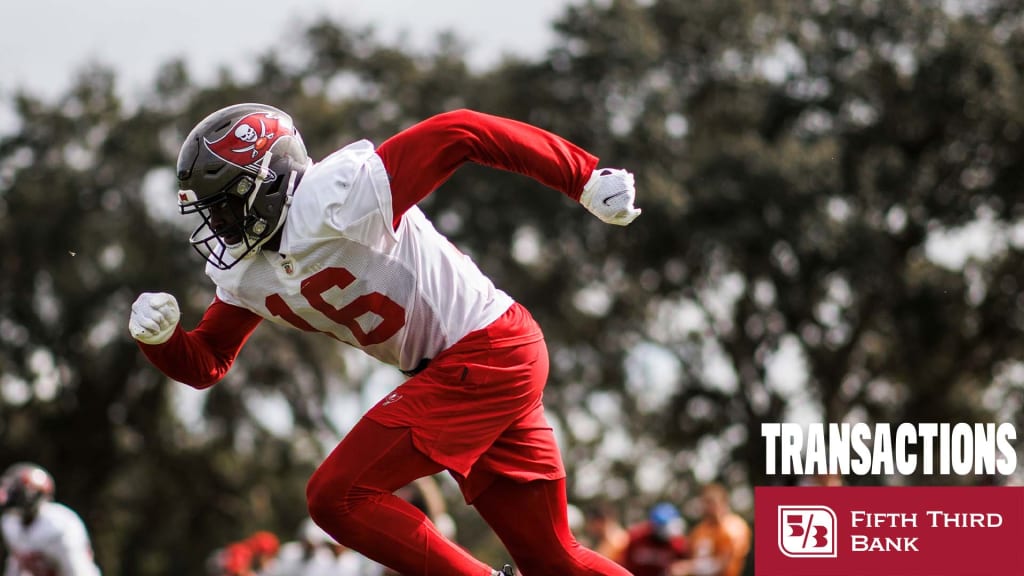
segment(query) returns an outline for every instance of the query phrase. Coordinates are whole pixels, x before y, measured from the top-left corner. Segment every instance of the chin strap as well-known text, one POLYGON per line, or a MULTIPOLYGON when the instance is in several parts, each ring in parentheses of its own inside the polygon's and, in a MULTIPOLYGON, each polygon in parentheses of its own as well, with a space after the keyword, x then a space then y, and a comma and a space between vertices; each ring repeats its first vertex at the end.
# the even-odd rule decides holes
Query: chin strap
POLYGON ((299 174, 297 170, 292 170, 290 174, 285 194, 285 201, 282 208, 282 213, 279 222, 282 222, 285 214, 290 206, 293 197, 299 174))
MULTIPOLYGON (((270 172, 269 166, 273 155, 269 150, 265 155, 260 165, 259 171, 255 179, 255 186, 248 196, 246 206, 246 213, 251 212, 259 191, 262 186, 266 183, 266 179, 270 172)), ((253 232, 264 239, 270 235, 264 237, 263 235, 266 229, 266 220, 261 218, 253 224, 253 232)))

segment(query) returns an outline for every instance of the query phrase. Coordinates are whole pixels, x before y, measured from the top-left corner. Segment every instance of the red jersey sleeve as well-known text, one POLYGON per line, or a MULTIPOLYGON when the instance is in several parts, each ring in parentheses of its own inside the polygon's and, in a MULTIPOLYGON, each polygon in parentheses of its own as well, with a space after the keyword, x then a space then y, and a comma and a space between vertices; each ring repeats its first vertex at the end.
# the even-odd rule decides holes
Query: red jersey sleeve
POLYGON ((525 175, 561 192, 578 201, 584 186, 598 162, 598 158, 559 136, 525 123, 463 109, 437 115, 415 125, 386 140, 377 150, 389 175, 394 215, 393 225, 396 229, 403 214, 448 179, 459 166, 466 162, 472 162, 525 175))
POLYGON ((254 313, 246 309, 228 304, 215 298, 204 314, 198 326, 193 331, 186 331, 179 325, 169 340, 163 344, 153 345, 137 342, 140 348, 150 361, 168 377, 198 389, 208 388, 223 378, 232 365, 236 356, 262 319, 254 313))

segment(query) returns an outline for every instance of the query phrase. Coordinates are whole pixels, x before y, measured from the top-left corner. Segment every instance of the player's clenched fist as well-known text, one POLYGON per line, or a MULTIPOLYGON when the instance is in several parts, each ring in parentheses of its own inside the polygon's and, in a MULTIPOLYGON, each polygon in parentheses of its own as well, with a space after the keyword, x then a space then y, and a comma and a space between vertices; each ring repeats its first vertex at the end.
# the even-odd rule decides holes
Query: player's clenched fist
POLYGON ((142 293, 133 304, 129 324, 129 329, 132 337, 146 344, 160 344, 166 342, 171 336, 180 319, 180 310, 175 297, 167 293, 142 293))
POLYGON ((634 206, 636 194, 633 174, 625 170, 605 168, 594 171, 591 177, 585 186, 580 199, 581 204, 593 214, 606 223, 624 226, 630 224, 642 211, 634 206))

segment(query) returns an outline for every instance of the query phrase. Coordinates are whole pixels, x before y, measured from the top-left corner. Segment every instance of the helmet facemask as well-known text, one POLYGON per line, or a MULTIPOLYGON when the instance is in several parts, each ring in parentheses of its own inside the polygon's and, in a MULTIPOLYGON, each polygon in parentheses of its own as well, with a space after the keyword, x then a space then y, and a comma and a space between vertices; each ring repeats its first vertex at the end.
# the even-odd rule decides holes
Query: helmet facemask
POLYGON ((256 175, 243 174, 231 182, 221 192, 200 200, 189 201, 185 199, 190 191, 183 191, 179 194, 181 214, 199 214, 204 220, 193 232, 189 240, 194 249, 209 262, 216 267, 223 270, 229 269, 243 259, 260 250, 283 226, 298 175, 295 170, 289 171, 286 184, 270 168, 274 153, 267 152, 256 175))

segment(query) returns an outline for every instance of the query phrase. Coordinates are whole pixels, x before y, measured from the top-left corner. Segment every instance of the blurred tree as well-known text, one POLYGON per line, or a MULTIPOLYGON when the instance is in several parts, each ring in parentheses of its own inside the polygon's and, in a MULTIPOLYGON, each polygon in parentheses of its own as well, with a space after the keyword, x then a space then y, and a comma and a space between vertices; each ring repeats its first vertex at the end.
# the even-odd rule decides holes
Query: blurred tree
POLYGON ((370 136, 380 140, 414 120, 453 105, 469 74, 453 37, 441 37, 435 53, 415 55, 377 44, 370 31, 350 31, 325 21, 310 25, 304 39, 307 62, 288 66, 273 54, 260 56, 256 78, 242 82, 231 69, 223 69, 216 86, 196 86, 182 62, 170 62, 157 73, 153 93, 130 112, 119 100, 112 71, 86 68, 66 95, 51 104, 23 93, 12 101, 17 127, 0 140, 0 240, 9 248, 1 258, 0 309, 0 463, 31 459, 47 467, 58 481, 58 498, 81 512, 92 533, 99 562, 107 574, 200 573, 212 549, 267 527, 288 539, 305 515, 304 482, 327 449, 334 445, 352 418, 374 402, 359 390, 375 366, 362 362, 349 370, 349 359, 332 343, 269 327, 260 330, 230 375, 210 392, 197 392, 166 380, 143 359, 124 328, 131 302, 140 291, 159 290, 178 294, 186 324, 193 325, 214 294, 198 257, 183 242, 194 223, 177 216, 172 168, 180 141, 200 118, 222 106, 244 100, 270 101, 294 113, 317 158, 356 138, 370 136))
MULTIPOLYGON (((761 421, 1009 421, 1021 425, 1020 334, 1018 196, 1020 181, 1020 23, 1011 1, 971 5, 908 2, 636 2, 622 0, 572 7, 558 25, 564 39, 547 62, 503 70, 506 90, 490 90, 519 115, 547 119, 561 131, 588 128, 580 140, 615 163, 636 168, 646 214, 624 234, 586 222, 585 249, 542 227, 550 271, 572 269, 575 273, 545 298, 563 303, 562 316, 580 313, 580 299, 599 293, 604 302, 589 321, 571 320, 576 336, 550 330, 574 350, 556 369, 556 380, 609 388, 615 427, 625 422, 633 442, 619 442, 617 472, 636 474, 623 490, 664 492, 666 475, 684 480, 667 489, 683 498, 692 473, 742 486, 781 481, 765 477, 761 421), (962 239, 970 233, 989 242, 981 250, 967 252, 962 239), (594 265, 580 264, 580 254, 604 254, 594 265), (630 365, 630 355, 640 351, 648 362, 630 365)), ((581 430, 577 462, 595 462, 594 454, 610 449, 608 435, 593 433, 592 406, 580 403, 583 388, 569 385, 556 391, 570 430, 581 430)), ((590 491, 609 488, 579 473, 576 487, 590 491)), ((978 480, 946 476, 904 481, 954 483, 978 480)))
MULTIPOLYGON (((181 229, 170 227, 156 209, 173 209, 173 200, 152 204, 154 188, 166 196, 169 180, 159 177, 173 161, 167 138, 174 128, 174 110, 144 107, 128 114, 115 95, 113 74, 103 69, 85 70, 68 94, 52 106, 24 94, 15 101, 20 128, 1 142, 0 236, 5 247, 0 288, 0 367, 3 373, 0 408, 3 461, 33 460, 47 467, 57 479, 58 498, 81 512, 91 530, 102 566, 111 574, 197 573, 208 542, 225 541, 256 525, 276 521, 280 512, 261 502, 260 495, 302 474, 290 452, 292 442, 253 429, 246 438, 241 430, 245 411, 225 393, 210 394, 206 434, 195 434, 174 417, 172 406, 180 392, 148 367, 124 332, 124 315, 138 291, 163 287, 200 301, 210 297, 187 250, 182 250, 181 229)), ((160 97, 175 98, 187 81, 180 67, 170 66, 161 80, 160 97)), ((277 499, 290 502, 281 520, 299 521, 302 497, 290 489, 277 499)))
MULTIPOLYGON (((695 483, 717 478, 739 488, 779 480, 764 477, 760 422, 787 419, 841 421, 1022 421, 1022 266, 1017 195, 1021 180, 1021 21, 1009 0, 973 5, 875 1, 705 2, 612 0, 572 5, 556 25, 561 38, 544 62, 509 60, 480 74, 469 71, 458 38, 444 34, 431 51, 417 51, 378 44, 373 33, 322 19, 305 28, 296 60, 264 53, 251 80, 225 68, 215 85, 198 86, 180 61, 161 68, 149 97, 133 107, 119 101, 112 71, 88 68, 56 103, 21 94, 12 101, 17 124, 0 142, 0 323, 0 462, 31 459, 49 468, 58 481, 58 497, 80 511, 93 532, 99 561, 108 574, 200 573, 210 549, 266 527, 288 537, 304 515, 303 484, 319 459, 394 375, 328 341, 266 327, 259 330, 224 383, 200 393, 164 379, 144 361, 124 329, 131 301, 142 290, 164 290, 180 296, 186 326, 195 325, 213 290, 184 240, 193 225, 175 213, 172 165, 182 137, 207 112, 241 100, 265 101, 291 111, 316 159, 359 137, 379 141, 430 114, 464 106, 529 121, 571 138, 612 164, 636 171, 644 216, 628 229, 609 228, 557 194, 519 176, 470 167, 461 171, 422 204, 437 226, 544 325, 553 361, 548 412, 562 435, 575 498, 629 498, 639 511, 656 498, 686 499, 695 483), (970 237, 988 242, 980 250, 964 251, 970 237)), ((498 562, 503 555, 484 530, 462 529, 463 543, 498 562)), ((974 478, 932 477, 907 482, 968 482, 974 478)), ((459 523, 481 522, 456 506, 459 523)))

